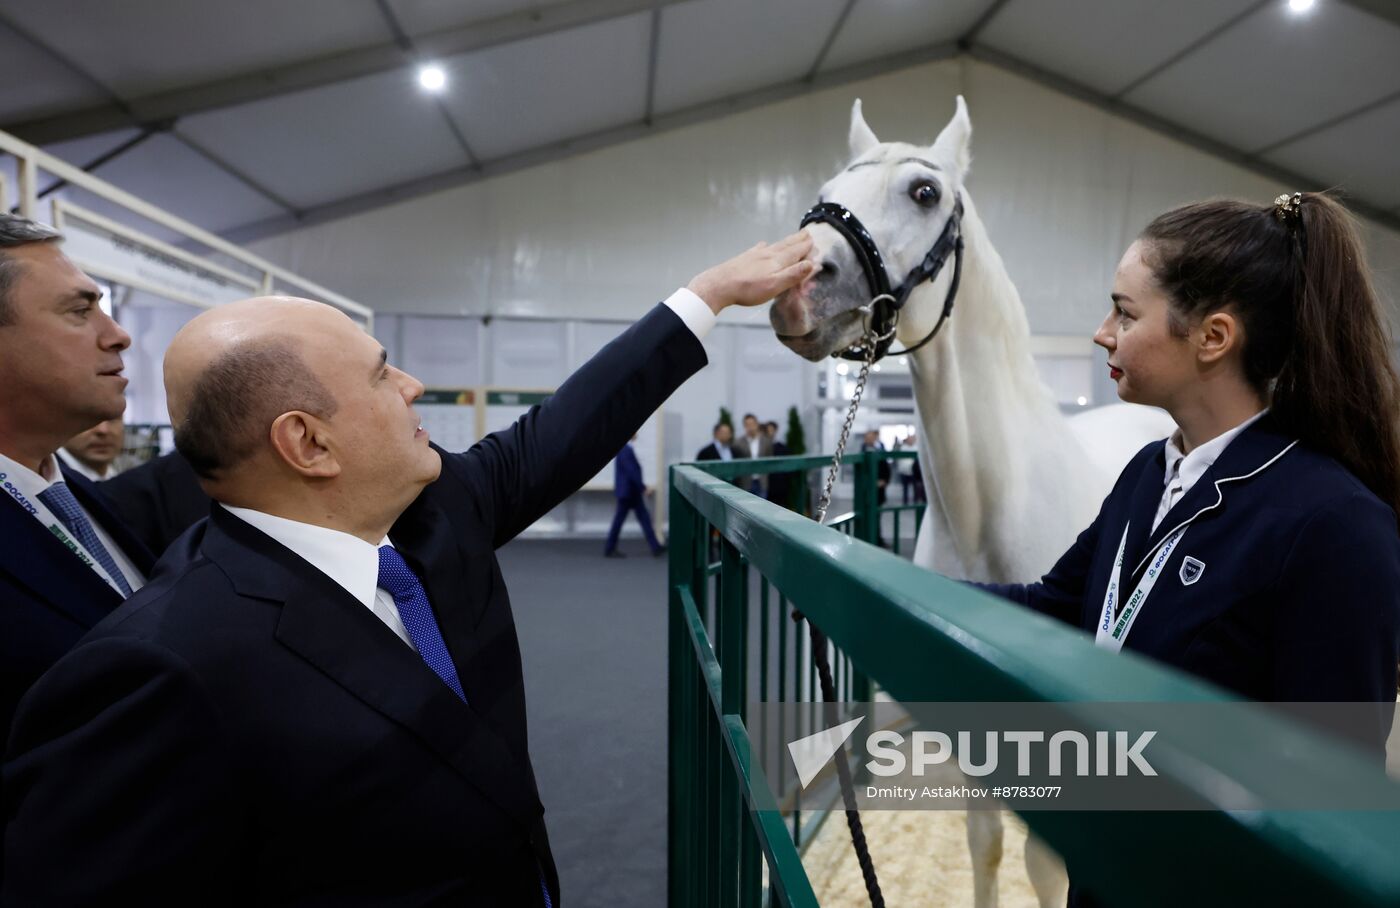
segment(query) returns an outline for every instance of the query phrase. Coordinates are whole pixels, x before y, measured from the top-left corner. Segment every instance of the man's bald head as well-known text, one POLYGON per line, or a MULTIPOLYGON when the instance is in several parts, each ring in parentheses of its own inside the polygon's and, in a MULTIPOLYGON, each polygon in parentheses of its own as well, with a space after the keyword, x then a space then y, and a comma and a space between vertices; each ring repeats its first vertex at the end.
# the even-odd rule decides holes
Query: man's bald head
POLYGON ((164 365, 167 400, 178 449, 200 476, 214 480, 252 455, 278 417, 290 411, 302 411, 323 419, 335 414, 336 399, 316 375, 315 364, 334 348, 333 337, 354 323, 332 307, 311 301, 286 297, 262 297, 238 302, 206 312, 187 323, 170 343, 164 365))

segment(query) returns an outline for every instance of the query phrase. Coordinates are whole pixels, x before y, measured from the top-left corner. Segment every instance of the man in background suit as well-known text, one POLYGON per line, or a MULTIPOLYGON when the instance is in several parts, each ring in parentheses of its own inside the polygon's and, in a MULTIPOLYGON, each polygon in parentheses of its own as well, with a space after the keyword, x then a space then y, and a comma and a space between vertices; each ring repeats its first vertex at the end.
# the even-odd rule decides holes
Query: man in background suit
POLYGON ((731 445, 732 437, 732 429, 727 423, 717 423, 713 428, 713 440, 698 451, 695 459, 699 461, 732 460, 734 455, 731 445))
POLYGON ((759 304, 812 273, 809 238, 799 234, 707 270, 624 332, 518 422, 458 455, 432 447, 412 408, 424 386, 388 363, 383 348, 344 315, 322 304, 280 298, 240 302, 204 313, 181 329, 165 356, 167 395, 178 446, 218 505, 165 556, 170 569, 91 633, 35 686, 14 724, 5 770, 4 881, 0 905, 106 903, 552 906, 558 899, 558 883, 529 756, 522 668, 509 600, 494 552, 596 474, 672 391, 707 362, 700 340, 725 306, 759 304))
MULTIPOLYGON (((713 429, 713 441, 698 451, 695 460, 700 461, 728 461, 733 460, 735 455, 731 445, 733 434, 732 427, 725 423, 716 423, 713 429)), ((739 485, 739 478, 730 480, 732 484, 739 485)))
MULTIPOLYGON (((734 444, 735 455, 740 458, 772 457, 772 442, 760 430, 759 422, 754 414, 750 413, 743 417, 744 434, 734 444)), ((737 484, 754 494, 765 497, 767 488, 767 476, 750 475, 741 478, 737 484)))
POLYGON ((647 489, 643 480, 642 469, 630 442, 622 448, 614 459, 615 467, 614 491, 617 502, 615 513, 605 545, 604 557, 626 557, 617 550, 618 535, 628 513, 635 513, 653 557, 663 555, 667 549, 657 540, 644 499, 647 489))
POLYGON ((113 419, 103 421, 68 440, 56 453, 64 466, 94 482, 100 482, 112 479, 120 473, 113 463, 122 452, 125 432, 123 418, 117 417, 113 419))
POLYGON ((132 338, 99 307, 100 289, 59 250, 59 233, 26 219, 0 213, 0 493, 0 671, 0 739, 4 738, 19 700, 39 676, 145 580, 155 561, 103 502, 93 483, 59 462, 54 453, 73 436, 105 420, 119 419, 125 407, 122 353, 132 338))

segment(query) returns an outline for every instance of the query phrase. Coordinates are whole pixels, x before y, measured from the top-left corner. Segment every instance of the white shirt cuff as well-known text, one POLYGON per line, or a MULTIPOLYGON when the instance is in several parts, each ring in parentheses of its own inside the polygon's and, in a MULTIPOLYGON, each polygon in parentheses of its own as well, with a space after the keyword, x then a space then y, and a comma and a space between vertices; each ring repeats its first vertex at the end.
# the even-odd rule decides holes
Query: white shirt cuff
POLYGON ((702 342, 717 322, 717 317, 708 304, 692 291, 684 287, 679 289, 663 302, 675 312, 698 339, 702 342))

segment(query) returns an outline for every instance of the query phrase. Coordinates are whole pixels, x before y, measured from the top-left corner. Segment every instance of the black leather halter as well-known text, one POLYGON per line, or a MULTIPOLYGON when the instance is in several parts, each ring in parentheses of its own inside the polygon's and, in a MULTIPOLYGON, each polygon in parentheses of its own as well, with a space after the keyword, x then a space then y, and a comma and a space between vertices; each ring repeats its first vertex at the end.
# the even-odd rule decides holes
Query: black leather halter
POLYGON ((889 354, 901 310, 916 286, 938 277, 950 254, 954 256, 954 272, 940 317, 931 332, 917 343, 893 355, 903 355, 921 348, 935 337, 951 314, 960 282, 964 244, 961 229, 964 207, 960 196, 936 243, 898 287, 891 288, 887 269, 874 239, 853 213, 840 204, 829 202, 815 204, 802 218, 801 227, 817 222, 828 224, 842 234, 852 248, 864 273, 872 298, 866 309, 870 330, 858 343, 834 355, 849 360, 866 361, 869 352, 861 345, 871 333, 875 339, 874 362, 889 354))

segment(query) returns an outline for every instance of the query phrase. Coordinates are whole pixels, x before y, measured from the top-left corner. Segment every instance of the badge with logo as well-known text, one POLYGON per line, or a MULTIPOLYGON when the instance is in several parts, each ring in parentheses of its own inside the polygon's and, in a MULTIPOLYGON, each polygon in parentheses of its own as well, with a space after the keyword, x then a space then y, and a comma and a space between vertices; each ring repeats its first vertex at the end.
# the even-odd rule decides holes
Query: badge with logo
POLYGON ((1180 568, 1179 575, 1183 585, 1191 585, 1199 580, 1206 566, 1202 561, 1187 555, 1184 559, 1180 568))

